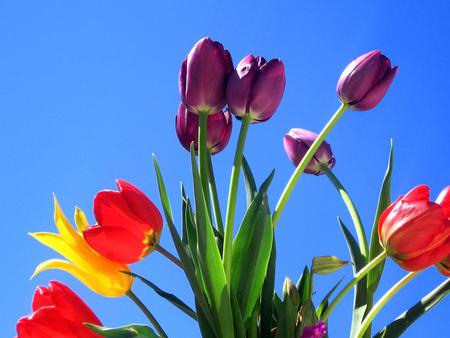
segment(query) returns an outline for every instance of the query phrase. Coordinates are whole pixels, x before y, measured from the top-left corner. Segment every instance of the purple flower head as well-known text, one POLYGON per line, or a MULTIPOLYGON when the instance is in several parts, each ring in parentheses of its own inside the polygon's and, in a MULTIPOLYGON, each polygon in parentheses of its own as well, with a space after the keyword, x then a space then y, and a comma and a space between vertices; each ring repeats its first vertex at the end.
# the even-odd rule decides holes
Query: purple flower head
POLYGON ((248 114, 252 117, 252 123, 257 123, 267 120, 274 114, 280 103, 284 92, 286 79, 284 65, 280 59, 273 59, 267 62, 263 57, 259 56, 255 58, 253 55, 248 55, 242 60, 231 74, 228 82, 227 91, 227 102, 231 110, 236 117, 241 118, 248 114))
POLYGON ((371 109, 379 103, 385 95, 389 88, 398 70, 398 65, 391 69, 391 63, 389 59, 379 51, 375 50, 358 57, 349 64, 342 73, 337 84, 337 93, 341 101, 349 106, 353 110, 357 110, 361 111, 371 109))
POLYGON ((223 108, 226 102, 226 89, 228 77, 233 69, 232 60, 230 54, 220 43, 205 37, 197 42, 186 57, 182 65, 179 76, 179 88, 182 101, 191 112, 198 114, 201 112, 215 113, 223 108))
MULTIPOLYGON (((292 128, 284 137, 284 147, 288 156, 295 166, 299 164, 314 141, 317 139, 318 135, 308 130, 297 128, 292 128)), ((326 141, 323 141, 306 168, 304 172, 310 174, 319 175, 324 174, 320 165, 325 164, 331 169, 335 165, 336 161, 330 146, 326 141)))
MULTIPOLYGON (((207 146, 212 154, 215 154, 221 151, 225 148, 229 141, 232 129, 232 121, 231 114, 226 109, 225 113, 221 111, 208 115, 207 126, 207 146)), ((183 103, 180 103, 179 109, 175 121, 177 135, 179 140, 183 147, 189 151, 190 145, 194 141, 194 147, 197 153, 198 147, 199 116, 187 110, 183 103)))
POLYGON ((325 336, 327 332, 326 325, 324 321, 320 321, 315 324, 316 325, 305 327, 303 330, 303 332, 299 338, 321 338, 325 336))

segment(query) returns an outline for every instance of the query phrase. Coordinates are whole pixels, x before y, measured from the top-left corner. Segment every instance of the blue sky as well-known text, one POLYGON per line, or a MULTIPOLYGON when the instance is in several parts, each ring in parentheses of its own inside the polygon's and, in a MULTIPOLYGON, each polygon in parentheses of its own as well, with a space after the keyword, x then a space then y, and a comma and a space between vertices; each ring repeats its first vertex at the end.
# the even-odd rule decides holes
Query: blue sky
MULTIPOLYGON (((287 75, 287 86, 281 106, 271 121, 250 127, 245 153, 256 174, 259 183, 276 167, 276 175, 270 191, 270 202, 274 205, 293 169, 283 150, 282 137, 293 126, 319 131, 338 106, 335 85, 342 70, 352 58, 373 49, 381 49, 401 69, 388 94, 378 107, 368 112, 348 112, 328 138, 338 161, 334 171, 348 189, 359 208, 368 232, 372 222, 380 183, 385 170, 390 138, 396 143, 393 197, 397 196, 422 183, 431 186, 433 199, 450 181, 449 132, 450 45, 447 37, 450 27, 448 2, 398 1, 262 1, 258 3, 237 1, 79 1, 0 1, 0 138, 2 187, 0 232, 2 237, 0 255, 2 259, 0 336, 14 336, 16 319, 29 313, 33 290, 53 278, 67 283, 93 308, 107 327, 147 321, 127 298, 109 299, 96 295, 68 274, 54 271, 45 272, 29 282, 29 278, 38 263, 57 255, 26 235, 34 231, 54 231, 52 193, 56 194, 67 215, 72 218, 74 206, 82 207, 92 222, 92 198, 99 189, 114 188, 114 180, 119 177, 133 182, 159 203, 151 159, 152 152, 157 153, 175 210, 179 213, 179 181, 190 187, 190 168, 187 153, 176 138, 174 120, 179 101, 177 79, 181 61, 195 42, 204 35, 220 41, 231 52, 235 64, 248 53, 284 59, 287 75)), ((314 256, 333 254, 347 260, 348 252, 336 221, 337 214, 350 224, 344 205, 326 177, 303 176, 284 212, 276 232, 278 248, 277 288, 280 292, 285 275, 295 280, 314 256)), ((199 335, 195 323, 137 282, 134 290, 145 301, 171 337, 195 337, 199 335)), ((182 274, 156 253, 132 269, 192 304, 187 282, 182 274)), ((375 322, 375 328, 380 328, 444 280, 433 268, 410 283, 382 312, 375 322)), ((409 329, 405 337, 444 337, 447 326, 449 298, 409 329)), ((236 121, 229 147, 214 158, 219 187, 224 205, 239 122, 236 121)), ((352 298, 350 294, 337 308, 330 322, 332 337, 348 337, 352 298)), ((348 267, 330 276, 318 277, 315 284, 318 300, 340 277, 350 278, 352 269, 348 267)), ((390 261, 379 290, 386 290, 405 273, 390 261)), ((169 233, 165 230, 161 243, 173 251, 169 233)), ((240 190, 240 205, 244 205, 244 194, 240 190)), ((244 210, 239 206, 237 218, 244 210)))

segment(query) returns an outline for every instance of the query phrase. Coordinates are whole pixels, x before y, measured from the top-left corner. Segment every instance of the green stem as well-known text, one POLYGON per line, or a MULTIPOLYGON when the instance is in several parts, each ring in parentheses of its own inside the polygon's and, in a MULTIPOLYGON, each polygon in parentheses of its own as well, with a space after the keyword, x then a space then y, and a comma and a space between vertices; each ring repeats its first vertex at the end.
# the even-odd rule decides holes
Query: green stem
POLYGON ((168 251, 160 245, 155 246, 155 250, 163 255, 179 267, 184 270, 183 263, 182 265, 181 261, 168 251))
POLYGON ((364 334, 372 322, 375 317, 391 298, 407 284, 418 275, 423 271, 417 271, 415 272, 411 272, 406 275, 381 297, 380 299, 373 307, 364 319, 358 332, 356 335, 357 338, 361 338, 364 334))
POLYGON ((211 209, 209 189, 208 157, 207 138, 207 128, 208 112, 200 112, 199 117, 198 147, 198 151, 200 166, 199 164, 200 177, 202 185, 202 188, 208 212, 209 217, 211 217, 211 209))
POLYGON ((296 168, 285 187, 279 199, 274 212, 272 216, 272 222, 274 227, 276 227, 282 212, 297 182, 299 178, 322 143, 331 130, 343 115, 347 108, 346 104, 341 104, 341 105, 328 122, 320 133, 296 168))
POLYGON ((356 230, 357 235, 361 252, 361 253, 364 256, 366 263, 369 256, 369 249, 367 240, 360 216, 355 205, 344 187, 338 179, 325 163, 321 165, 321 170, 325 173, 336 189, 340 194, 349 212, 356 230))
POLYGON ((219 233, 222 237, 224 236, 224 232, 223 223, 218 196, 217 188, 216 186, 214 173, 212 161, 210 152, 208 150, 208 158, 209 180, 209 185, 211 193, 214 215, 216 226, 219 233))
POLYGON ((234 161, 232 169, 228 196, 225 229, 224 242, 223 263, 228 283, 231 277, 231 260, 232 248, 233 230, 235 213, 236 203, 236 197, 238 188, 240 168, 241 168, 243 152, 246 138, 251 119, 251 115, 247 114, 243 117, 239 135, 238 142, 235 153, 234 161))
POLYGON ((321 319, 325 321, 327 320, 329 316, 336 306, 348 292, 352 289, 354 285, 370 272, 374 268, 380 263, 384 260, 387 255, 385 251, 382 252, 354 275, 353 279, 349 281, 347 285, 344 288, 335 298, 324 313, 321 319))
POLYGON ((130 289, 127 293, 127 295, 139 308, 145 315, 157 331, 160 336, 164 338, 168 338, 167 334, 165 332, 160 325, 156 319, 145 305, 130 289))

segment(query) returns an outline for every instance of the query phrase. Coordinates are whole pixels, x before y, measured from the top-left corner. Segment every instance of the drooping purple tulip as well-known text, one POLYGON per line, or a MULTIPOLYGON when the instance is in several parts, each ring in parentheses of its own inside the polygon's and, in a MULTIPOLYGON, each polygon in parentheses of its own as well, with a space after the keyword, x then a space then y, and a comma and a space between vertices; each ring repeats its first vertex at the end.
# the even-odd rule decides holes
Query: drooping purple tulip
MULTIPOLYGON (((232 129, 232 119, 230 111, 226 110, 223 112, 221 111, 208 115, 207 126, 207 146, 212 154, 215 154, 221 151, 225 148, 229 141, 232 129)), ((179 109, 175 121, 177 135, 179 140, 183 147, 189 151, 191 142, 194 142, 194 147, 197 153, 198 149, 198 139, 199 119, 198 115, 187 110, 183 103, 180 103, 179 109)))
POLYGON ((396 75, 398 70, 398 65, 391 69, 391 63, 389 59, 378 50, 374 50, 361 56, 352 61, 344 70, 339 79, 337 86, 337 93, 341 101, 349 106, 349 109, 361 111, 372 109, 382 100, 396 75))
POLYGON ((303 330, 303 332, 300 338, 321 338, 325 336, 327 332, 326 327, 326 325, 324 321, 320 321, 315 324, 316 325, 305 327, 303 330))
POLYGON ((232 111, 239 119, 248 114, 252 117, 252 123, 257 123, 267 120, 274 114, 280 103, 283 95, 286 81, 284 65, 280 59, 273 59, 267 62, 263 57, 259 56, 255 58, 253 55, 248 55, 242 60, 231 74, 228 81, 227 92, 227 103, 232 111))
MULTIPOLYGON (((284 137, 284 147, 288 156, 295 166, 299 164, 314 141, 317 139, 318 135, 308 130, 297 128, 292 128, 284 137)), ((304 172, 309 174, 322 175, 323 173, 321 166, 323 164, 327 165, 330 169, 335 166, 336 161, 331 149, 331 146, 324 140, 310 161, 304 172)))
POLYGON ((206 37, 198 41, 191 50, 184 60, 179 75, 179 88, 182 101, 191 112, 198 114, 201 112, 215 113, 223 108, 226 102, 226 90, 228 77, 233 69, 233 63, 229 52, 223 48, 223 45, 206 37))

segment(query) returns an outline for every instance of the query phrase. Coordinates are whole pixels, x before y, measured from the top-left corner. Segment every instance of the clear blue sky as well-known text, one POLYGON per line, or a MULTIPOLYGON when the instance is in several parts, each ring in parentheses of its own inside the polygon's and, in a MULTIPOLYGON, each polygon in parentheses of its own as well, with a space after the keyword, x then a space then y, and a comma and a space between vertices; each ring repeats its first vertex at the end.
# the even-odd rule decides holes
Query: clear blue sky
MULTIPOLYGON (((76 205, 83 208, 92 222, 92 198, 99 189, 114 188, 114 180, 119 177, 133 182, 159 203, 151 161, 152 151, 158 155, 175 209, 179 212, 179 182, 183 181, 190 189, 190 170, 187 153, 176 139, 174 120, 179 101, 177 77, 184 56, 198 39, 207 35, 222 42, 232 54, 235 64, 248 53, 283 59, 287 73, 287 86, 280 109, 269 122, 251 127, 245 153, 254 168, 259 184, 274 166, 277 172, 269 195, 273 207, 293 168, 282 148, 282 135, 294 126, 319 131, 338 106, 335 87, 339 74, 351 59, 372 49, 381 49, 401 69, 388 94, 376 109, 368 112, 349 112, 328 138, 338 161, 334 171, 346 186, 360 209, 367 230, 371 226, 380 183, 385 170, 390 138, 394 138, 396 146, 393 191, 395 197, 422 183, 431 185, 433 198, 450 182, 449 131, 450 46, 448 41, 450 4, 445 0, 428 3, 421 1, 262 1, 258 2, 228 1, 0 1, 0 138, 2 187, 0 228, 2 240, 0 254, 2 258, 0 336, 14 336, 16 319, 30 312, 30 302, 34 288, 55 278, 67 283, 93 308, 106 326, 147 321, 127 298, 111 299, 99 297, 65 272, 48 271, 29 281, 35 266, 43 260, 56 257, 55 253, 29 237, 26 232, 54 230, 52 192, 56 194, 70 218, 76 205)), ((303 176, 288 205, 276 231, 278 250, 277 290, 281 289, 286 274, 295 280, 314 256, 331 254, 348 259, 347 248, 336 222, 338 214, 351 224, 344 205, 326 177, 303 176)), ((195 323, 137 282, 134 291, 144 299, 171 337, 199 337, 195 323)), ((155 253, 142 262, 132 269, 192 304, 192 300, 184 275, 155 253)), ((375 328, 380 328, 444 279, 433 268, 414 281, 389 304, 375 322, 375 328)), ((444 337, 448 328, 448 310, 450 303, 448 298, 409 330, 405 337, 444 337)), ((214 158, 219 189, 225 199, 233 153, 238 131, 236 126, 228 149, 214 158)), ((350 294, 337 309, 330 323, 332 337, 348 337, 352 298, 350 294)), ((317 278, 315 283, 318 299, 342 276, 349 278, 352 271, 349 267, 333 275, 317 278)), ((384 291, 405 273, 390 261, 380 288, 384 291)), ((173 250, 169 234, 165 230, 161 243, 173 250)))

